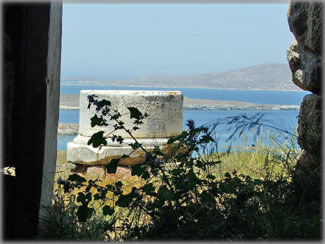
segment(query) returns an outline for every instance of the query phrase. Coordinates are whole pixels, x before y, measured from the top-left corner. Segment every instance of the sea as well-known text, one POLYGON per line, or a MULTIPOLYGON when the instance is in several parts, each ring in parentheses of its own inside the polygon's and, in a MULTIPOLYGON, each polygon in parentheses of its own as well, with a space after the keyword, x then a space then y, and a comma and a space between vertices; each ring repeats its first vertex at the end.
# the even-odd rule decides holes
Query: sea
MULTIPOLYGON (((290 135, 295 133, 297 126, 297 122, 299 110, 265 110, 261 111, 257 110, 183 110, 183 125, 186 130, 186 124, 188 120, 193 120, 196 126, 206 125, 210 128, 214 125, 218 124, 214 134, 215 139, 219 141, 218 146, 222 152, 231 145, 234 149, 240 145, 255 145, 257 141, 264 140, 263 144, 278 143, 269 141, 272 136, 264 136, 267 135, 273 135, 281 144, 290 137, 290 135), (261 128, 261 133, 264 139, 259 138, 257 134, 257 128, 244 131, 243 135, 236 137, 237 133, 230 141, 229 137, 234 133, 234 128, 221 122, 228 121, 235 116, 241 116, 237 118, 245 116, 249 118, 258 114, 263 116, 260 122, 264 124, 261 128)), ((227 101, 240 101, 253 103, 268 104, 293 105, 300 105, 304 96, 311 93, 303 91, 274 91, 252 90, 223 90, 203 88, 186 88, 142 87, 106 86, 82 85, 61 85, 60 90, 61 94, 79 94, 81 90, 148 90, 171 91, 180 91, 187 97, 197 99, 203 99, 227 101)), ((79 110, 60 110, 59 115, 59 123, 79 123, 79 110)), ((72 141, 75 135, 58 135, 57 146, 57 150, 66 150, 68 141, 72 141)))

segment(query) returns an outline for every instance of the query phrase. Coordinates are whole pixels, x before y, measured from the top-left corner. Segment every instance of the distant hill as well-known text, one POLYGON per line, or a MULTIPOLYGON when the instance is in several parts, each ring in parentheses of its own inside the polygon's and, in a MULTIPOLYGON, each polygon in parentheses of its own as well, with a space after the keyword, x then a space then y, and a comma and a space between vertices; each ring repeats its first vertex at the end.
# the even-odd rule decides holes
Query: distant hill
POLYGON ((288 64, 282 64, 269 63, 238 69, 226 72, 181 76, 157 75, 124 80, 104 81, 86 81, 78 80, 80 81, 63 82, 63 84, 67 84, 71 83, 76 84, 111 85, 126 86, 140 86, 163 87, 200 87, 205 88, 228 89, 270 90, 301 90, 295 86, 291 80, 291 73, 288 64))

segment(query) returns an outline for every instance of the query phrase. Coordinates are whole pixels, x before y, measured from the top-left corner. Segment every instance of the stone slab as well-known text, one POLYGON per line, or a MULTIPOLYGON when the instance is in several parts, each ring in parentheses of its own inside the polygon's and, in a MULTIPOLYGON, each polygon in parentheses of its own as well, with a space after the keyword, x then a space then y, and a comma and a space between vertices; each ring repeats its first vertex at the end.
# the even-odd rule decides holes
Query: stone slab
MULTIPOLYGON (((96 126, 92 128, 90 122, 91 117, 95 114, 95 107, 93 106, 88 110, 88 95, 96 95, 98 100, 105 99, 110 101, 113 109, 117 109, 122 115, 121 119, 125 124, 126 127, 132 129, 134 121, 130 119, 130 115, 127 107, 135 107, 141 112, 149 115, 144 121, 139 130, 134 131, 133 134, 136 138, 158 138, 174 136, 180 134, 183 128, 183 94, 178 91, 153 91, 131 90, 82 90, 80 93, 80 109, 79 134, 83 136, 90 136, 101 129, 108 134, 113 130, 113 125, 102 127, 96 126)), ((125 138, 131 138, 125 131, 118 131, 113 134, 120 135, 125 138)))

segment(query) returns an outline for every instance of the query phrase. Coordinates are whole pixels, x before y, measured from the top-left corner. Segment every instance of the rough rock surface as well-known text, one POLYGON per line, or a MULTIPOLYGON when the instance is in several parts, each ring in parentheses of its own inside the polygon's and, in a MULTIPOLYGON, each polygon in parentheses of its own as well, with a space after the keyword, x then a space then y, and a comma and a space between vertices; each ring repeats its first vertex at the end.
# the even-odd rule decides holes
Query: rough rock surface
POLYGON ((303 83, 302 78, 302 74, 303 74, 302 70, 302 66, 299 52, 300 52, 298 44, 296 40, 294 40, 287 51, 287 59, 289 63, 289 66, 292 72, 292 80, 295 85, 304 90, 308 90, 305 84, 303 83))
POLYGON ((294 35, 297 41, 317 54, 321 54, 322 38, 322 17, 323 3, 319 1, 320 2, 310 2, 292 1, 289 8, 288 13, 288 19, 289 27, 291 31, 294 35))
POLYGON ((305 96, 301 104, 298 123, 298 142, 302 149, 302 153, 297 163, 297 175, 302 179, 307 176, 320 165, 321 160, 322 113, 321 109, 322 64, 322 32, 323 2, 309 2, 291 1, 288 12, 288 20, 289 26, 296 39, 291 45, 287 52, 287 57, 292 74, 293 83, 302 89, 310 91, 315 94, 305 96))
POLYGON ((298 142, 302 149, 304 149, 310 152, 314 151, 320 153, 321 135, 322 137, 321 128, 321 119, 322 115, 321 110, 321 96, 314 94, 310 95, 306 95, 301 103, 301 107, 299 115, 298 124, 298 142))
POLYGON ((304 90, 308 90, 314 93, 321 93, 322 61, 322 2, 291 2, 288 12, 288 20, 289 26, 297 41, 292 43, 287 52, 287 57, 291 71, 292 71, 293 81, 297 86, 304 90))

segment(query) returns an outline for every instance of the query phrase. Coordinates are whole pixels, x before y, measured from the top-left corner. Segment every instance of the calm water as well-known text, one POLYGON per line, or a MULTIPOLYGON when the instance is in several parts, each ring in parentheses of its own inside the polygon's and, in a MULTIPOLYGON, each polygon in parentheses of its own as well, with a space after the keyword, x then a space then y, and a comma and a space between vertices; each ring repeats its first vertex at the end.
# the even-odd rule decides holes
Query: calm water
POLYGON ((85 85, 67 86, 61 85, 61 94, 80 94, 80 90, 159 90, 163 91, 168 90, 177 90, 182 92, 185 97, 200 99, 205 99, 227 101, 241 101, 254 103, 267 104, 297 105, 300 105, 303 97, 310 92, 300 91, 263 91, 241 90, 222 90, 212 89, 190 88, 167 88, 145 87, 133 87, 111 86, 97 86, 85 85))
MULTIPOLYGON (((258 112, 264 113, 264 118, 268 124, 290 131, 297 126, 297 118, 299 111, 295 110, 283 110, 257 111, 225 110, 184 110, 183 114, 183 118, 184 122, 183 125, 186 129, 186 121, 190 119, 194 120, 197 126, 214 123, 213 122, 226 117, 239 115, 244 113, 250 117, 258 112)), ((60 110, 59 118, 59 122, 64 123, 79 123, 79 110, 60 110)), ((66 146, 67 142, 72 141, 75 136, 73 135, 58 135, 57 150, 66 150, 66 146)), ((230 134, 225 127, 221 127, 218 131, 217 129, 218 135, 221 139, 220 143, 225 144, 226 139, 230 134)), ((252 138, 250 138, 250 142, 253 143, 252 138)))
MULTIPOLYGON (((309 92, 299 91, 255 91, 233 90, 202 89, 194 88, 164 88, 142 87, 130 87, 108 86, 93 86, 87 85, 79 86, 65 86, 61 85, 61 94, 79 94, 81 90, 88 89, 97 90, 101 90, 105 89, 110 90, 179 90, 187 97, 201 99, 205 99, 229 101, 242 101, 255 103, 268 104, 299 105, 303 97, 309 92)), ((297 126, 297 118, 299 111, 293 110, 256 111, 224 110, 184 110, 183 116, 184 120, 184 129, 187 120, 191 119, 194 120, 197 126, 206 124, 210 124, 219 119, 231 116, 235 116, 244 113, 249 116, 257 113, 258 112, 264 113, 264 119, 268 121, 268 123, 286 130, 291 131, 297 126)), ((59 122, 64 123, 79 123, 79 110, 60 110, 59 118, 59 122)), ((57 150, 66 150, 66 146, 67 142, 72 141, 75 136, 71 135, 58 135, 57 150)), ((221 143, 230 135, 226 128, 222 127, 217 130, 218 135, 221 139, 221 143)))

